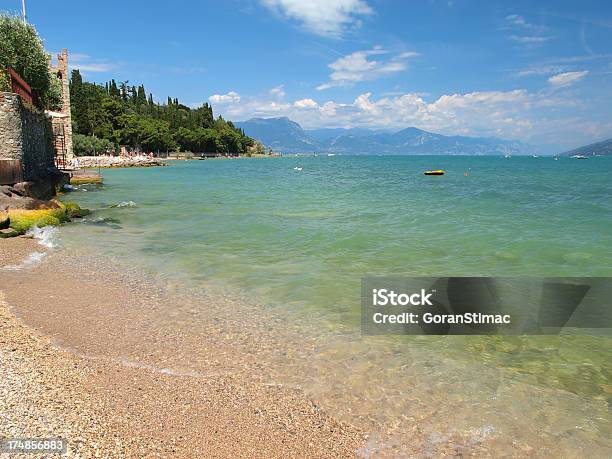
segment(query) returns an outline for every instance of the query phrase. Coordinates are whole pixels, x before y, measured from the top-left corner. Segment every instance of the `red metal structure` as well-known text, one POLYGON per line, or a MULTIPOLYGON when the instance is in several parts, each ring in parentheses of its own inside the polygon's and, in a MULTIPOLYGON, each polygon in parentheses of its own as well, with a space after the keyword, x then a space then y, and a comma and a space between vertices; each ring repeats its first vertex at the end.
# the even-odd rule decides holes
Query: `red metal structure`
POLYGON ((41 108, 40 100, 38 96, 35 91, 31 89, 29 85, 23 80, 19 74, 15 72, 11 67, 7 67, 7 72, 10 78, 11 82, 12 92, 20 95, 24 102, 37 107, 37 108, 41 108))

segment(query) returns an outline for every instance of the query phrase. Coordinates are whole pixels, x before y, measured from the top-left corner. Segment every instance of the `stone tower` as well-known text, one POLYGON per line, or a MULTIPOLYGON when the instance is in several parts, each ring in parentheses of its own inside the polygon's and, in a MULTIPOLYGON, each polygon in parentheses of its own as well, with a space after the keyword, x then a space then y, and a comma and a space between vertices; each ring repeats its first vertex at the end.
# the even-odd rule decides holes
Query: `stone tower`
POLYGON ((71 117, 71 111, 69 85, 68 60, 68 52, 66 48, 63 48, 61 54, 57 54, 57 66, 54 66, 51 57, 49 64, 50 71, 56 75, 62 86, 62 95, 63 105, 61 111, 60 111, 63 116, 57 120, 59 122, 64 126, 64 135, 66 150, 66 157, 67 161, 73 160, 72 128, 71 117))

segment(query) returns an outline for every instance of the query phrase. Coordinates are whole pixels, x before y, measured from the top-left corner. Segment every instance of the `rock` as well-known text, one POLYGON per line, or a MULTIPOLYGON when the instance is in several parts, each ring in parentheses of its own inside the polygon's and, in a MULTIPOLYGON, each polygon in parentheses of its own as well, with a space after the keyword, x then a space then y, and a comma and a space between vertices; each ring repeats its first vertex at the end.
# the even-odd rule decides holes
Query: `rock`
POLYGON ((14 194, 12 196, 0 195, 0 209, 25 209, 30 210, 55 208, 61 207, 56 202, 50 201, 45 201, 29 197, 24 197, 14 194))
POLYGON ((0 238, 5 238, 18 236, 19 234, 20 233, 11 228, 8 228, 4 229, 0 229, 0 238))
POLYGON ((57 226, 60 224, 60 220, 56 217, 51 215, 47 215, 35 221, 34 226, 40 228, 41 228, 45 226, 57 226))
POLYGON ((5 229, 9 227, 10 225, 10 220, 8 212, 1 210, 0 211, 0 229, 5 229))
POLYGON ((5 195, 10 196, 14 191, 11 186, 7 185, 4 185, 0 186, 0 195, 5 195))
POLYGON ((57 170, 52 170, 45 176, 37 180, 33 181, 20 182, 12 186, 12 193, 21 195, 21 196, 39 199, 49 199, 55 196, 57 187, 61 188, 66 183, 68 183, 69 175, 57 170))
POLYGON ((71 218, 80 218, 89 215, 90 211, 87 209, 82 209, 78 204, 71 202, 69 202, 65 204, 65 208, 67 215, 71 218))

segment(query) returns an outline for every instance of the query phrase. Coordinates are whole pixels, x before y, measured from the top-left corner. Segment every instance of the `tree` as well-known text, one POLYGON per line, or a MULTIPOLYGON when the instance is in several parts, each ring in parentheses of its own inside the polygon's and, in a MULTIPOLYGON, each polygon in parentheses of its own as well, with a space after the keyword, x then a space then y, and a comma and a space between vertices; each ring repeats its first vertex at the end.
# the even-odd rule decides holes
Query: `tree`
POLYGON ((0 18, 0 67, 11 67, 19 74, 30 87, 38 93, 45 107, 50 108, 50 103, 54 101, 54 95, 51 76, 48 67, 48 56, 44 49, 43 43, 36 30, 33 26, 24 22, 19 17, 1 13, 0 18))
POLYGON ((245 153, 254 142, 244 132, 222 118, 214 119, 212 107, 205 103, 201 106, 193 109, 180 103, 177 98, 168 97, 167 104, 156 104, 150 94, 148 102, 144 86, 129 86, 123 81, 117 89, 117 83, 113 80, 103 85, 98 85, 83 81, 79 71, 74 70, 70 84, 72 103, 73 133, 105 139, 114 143, 156 152, 167 151, 178 149, 195 152, 245 153), (126 98, 121 97, 124 91, 128 93, 126 98))
POLYGON ((73 137, 73 147, 75 155, 80 156, 89 156, 114 151, 115 147, 111 141, 94 137, 86 136, 79 134, 75 134, 73 137))

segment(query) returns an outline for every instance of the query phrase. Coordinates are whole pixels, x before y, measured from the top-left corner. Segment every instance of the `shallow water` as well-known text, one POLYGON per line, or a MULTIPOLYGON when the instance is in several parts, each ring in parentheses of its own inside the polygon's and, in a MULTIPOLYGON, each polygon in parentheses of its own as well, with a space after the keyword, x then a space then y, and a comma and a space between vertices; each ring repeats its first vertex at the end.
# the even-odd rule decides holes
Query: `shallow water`
MULTIPOLYGON (((519 453, 530 454, 533 447, 545 445, 536 453, 605 456, 610 450, 611 343, 608 338, 580 337, 360 337, 359 327, 360 278, 367 274, 385 275, 612 276, 612 158, 573 159, 468 157, 335 157, 174 162, 170 168, 106 170, 104 188, 84 187, 66 197, 96 211, 82 223, 62 228, 62 244, 70 250, 92 250, 149 272, 174 284, 217 290, 245 304, 261 304, 268 315, 288 316, 299 331, 302 341, 287 336, 283 351, 269 358, 278 380, 301 386, 328 409, 366 423, 374 434, 372 450, 383 447, 401 453, 415 429, 428 440, 420 445, 422 451, 458 434, 463 444, 495 438, 501 451, 512 447, 512 439, 519 439, 519 453), (423 169, 446 168, 444 177, 424 177, 423 169), (111 206, 132 201, 135 205, 111 206)), ((231 319, 237 311, 226 312, 231 319)))

